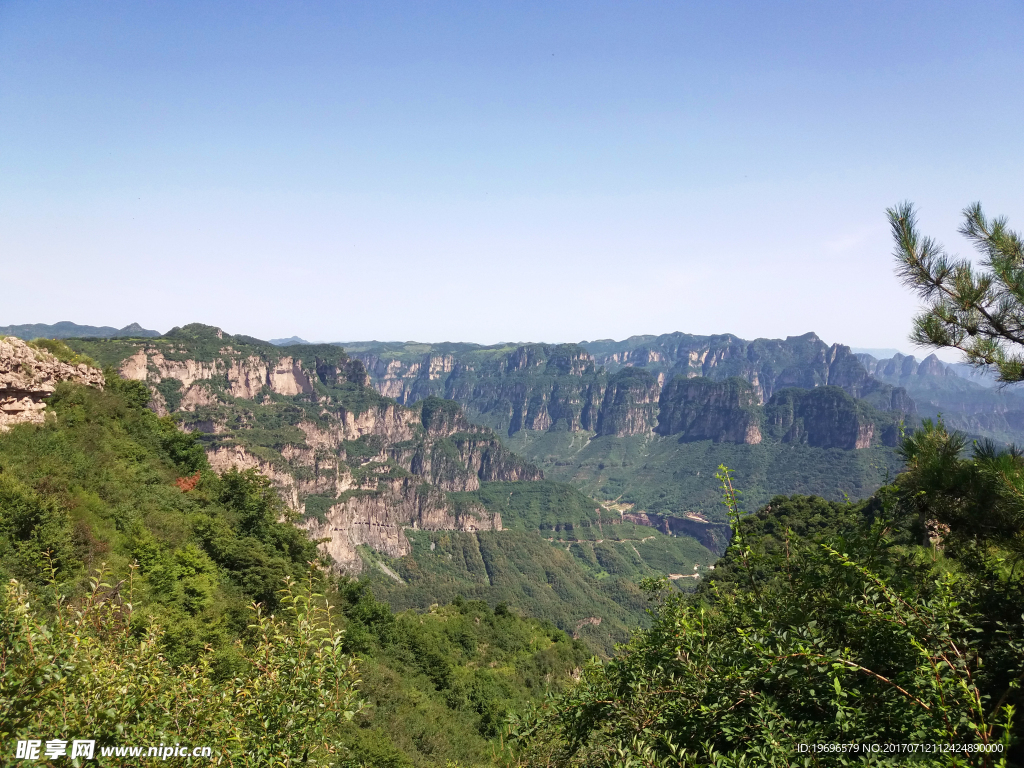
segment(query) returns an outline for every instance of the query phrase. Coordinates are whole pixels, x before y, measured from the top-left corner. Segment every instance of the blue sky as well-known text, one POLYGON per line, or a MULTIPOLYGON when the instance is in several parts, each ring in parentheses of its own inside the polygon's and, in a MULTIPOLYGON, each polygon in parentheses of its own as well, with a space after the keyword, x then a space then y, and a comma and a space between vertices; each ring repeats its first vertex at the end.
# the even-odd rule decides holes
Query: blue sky
POLYGON ((831 343, 909 349, 906 337, 916 302, 894 278, 884 208, 906 198, 919 204, 923 228, 965 255, 970 250, 956 233, 960 210, 975 199, 1024 230, 1024 55, 1024 3, 638 3, 385 3, 0 2, 0 260, 6 285, 0 324, 62 320, 119 326, 135 321, 160 330, 195 320, 262 337, 297 335, 312 339, 525 340, 568 341, 676 331, 779 337, 814 331, 831 343))

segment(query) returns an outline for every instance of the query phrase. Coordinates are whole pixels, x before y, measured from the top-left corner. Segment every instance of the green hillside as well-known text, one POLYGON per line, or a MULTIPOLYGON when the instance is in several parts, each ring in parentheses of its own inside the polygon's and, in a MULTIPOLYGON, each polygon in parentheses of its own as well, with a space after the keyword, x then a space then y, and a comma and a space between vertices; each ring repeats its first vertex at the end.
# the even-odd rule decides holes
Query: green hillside
MULTIPOLYGON (((94 634, 87 624, 74 630, 90 640, 83 646, 54 645, 53 653, 78 660, 88 647, 102 655, 90 658, 113 676, 115 665, 144 651, 138 644, 151 631, 164 658, 161 674, 174 686, 176 668, 213 696, 235 676, 247 680, 257 638, 249 605, 258 601, 266 612, 288 613, 281 591, 286 576, 301 582, 318 553, 304 531, 296 528, 268 480, 253 472, 212 473, 197 439, 143 407, 151 395, 143 384, 109 377, 105 391, 63 383, 49 402, 46 426, 20 425, 0 435, 0 579, 16 579, 30 590, 27 613, 15 613, 18 598, 8 589, 0 615, 0 656, 6 660, 0 675, 0 736, 3 740, 64 733, 59 706, 40 706, 51 697, 69 696, 90 682, 71 666, 44 692, 24 683, 44 661, 25 645, 7 643, 32 631, 41 653, 66 636, 41 641, 42 624, 62 614, 52 601, 57 593, 76 609, 90 611, 88 574, 103 566, 107 572, 98 594, 117 616, 130 615, 124 635, 94 634)), ((451 760, 463 765, 490 765, 505 713, 563 685, 592 652, 547 622, 522 617, 503 604, 459 600, 422 614, 397 613, 375 599, 365 583, 331 577, 324 593, 339 610, 345 652, 358 654, 358 696, 368 704, 352 720, 327 736, 345 766, 434 766, 451 760)), ((80 723, 103 744, 142 738, 154 726, 123 701, 114 720, 75 711, 80 723)), ((204 743, 221 721, 202 722, 203 733, 178 725, 175 732, 183 742, 204 743)), ((217 749, 237 749, 226 738, 217 749)))
POLYGON ((598 499, 653 513, 678 516, 692 511, 712 521, 724 522, 725 515, 713 478, 718 466, 724 464, 735 470, 738 486, 744 489, 744 505, 752 511, 780 493, 814 495, 833 500, 866 498, 900 470, 901 462, 893 449, 882 446, 851 450, 786 443, 736 444, 708 441, 682 442, 673 436, 643 435, 598 437, 586 432, 534 432, 524 430, 505 440, 515 453, 540 466, 547 477, 570 483, 598 499))
POLYGON ((501 515, 506 530, 475 533, 440 531, 407 531, 413 552, 403 558, 388 558, 366 549, 363 556, 378 566, 369 570, 374 592, 397 609, 428 610, 432 604, 449 602, 459 596, 505 602, 552 622, 608 656, 616 642, 626 641, 629 631, 646 622, 646 602, 637 585, 642 578, 675 575, 679 588, 692 589, 715 556, 691 536, 668 535, 651 527, 622 521, 616 513, 600 506, 571 486, 550 481, 527 483, 483 483, 478 491, 452 495, 460 503, 478 503, 501 515))
POLYGON ((995 768, 1021 764, 1021 691, 1024 591, 1020 573, 1021 492, 1024 463, 1018 454, 983 447, 964 457, 962 436, 927 426, 904 445, 910 469, 868 502, 837 503, 807 496, 777 497, 755 514, 737 519, 735 541, 696 594, 665 593, 657 582, 645 586, 659 598, 651 628, 637 632, 611 662, 587 667, 579 684, 541 707, 514 718, 510 741, 521 766, 543 768, 640 765, 655 766, 973 766, 995 768))

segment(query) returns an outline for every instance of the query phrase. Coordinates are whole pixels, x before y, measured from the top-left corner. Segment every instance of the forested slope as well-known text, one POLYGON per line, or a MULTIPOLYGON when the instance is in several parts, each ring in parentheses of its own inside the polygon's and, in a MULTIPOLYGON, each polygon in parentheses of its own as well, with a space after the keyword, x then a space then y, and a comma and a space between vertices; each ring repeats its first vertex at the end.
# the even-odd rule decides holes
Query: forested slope
MULTIPOLYGON (((320 560, 314 543, 295 524, 269 481, 253 471, 212 473, 200 442, 145 407, 151 395, 143 384, 108 376, 105 390, 63 383, 49 400, 45 425, 19 425, 0 435, 0 578, 17 580, 29 592, 23 599, 8 588, 0 621, 0 656, 6 660, 0 675, 0 736, 7 745, 17 738, 90 734, 104 744, 158 739, 159 698, 193 690, 195 697, 174 706, 192 707, 237 689, 238 696, 258 684, 260 664, 285 664, 290 648, 319 646, 260 641, 251 604, 258 601, 265 615, 289 616, 290 600, 281 591, 290 577, 299 595, 311 562, 320 560), (112 719, 71 708, 71 720, 60 721, 62 707, 39 706, 50 695, 87 695, 89 680, 67 671, 45 695, 27 683, 51 663, 31 649, 81 665, 89 648, 88 667, 108 683, 120 678, 132 690, 140 684, 121 663, 144 663, 170 687, 145 689, 136 712, 127 698, 106 704, 121 713, 112 719), (87 618, 83 625, 52 603, 57 594, 87 618), (45 622, 66 621, 58 635, 46 634, 45 622), (148 637, 165 660, 160 662, 140 643, 148 637), (88 575, 103 566, 106 574, 90 589, 88 575)), ((364 583, 329 576, 319 589, 334 606, 335 626, 343 632, 339 652, 357 655, 356 697, 369 704, 322 736, 342 765, 414 766, 490 764, 504 713, 564 684, 591 652, 549 623, 517 616, 508 606, 459 600, 424 614, 400 614, 374 599, 364 583)), ((242 745, 225 740, 216 747, 231 751, 286 744, 260 731, 267 723, 202 704, 207 722, 173 728, 181 742, 204 743, 222 727, 243 729, 242 745)), ((279 689, 265 681, 260 696, 315 696, 299 684, 279 689)), ((94 687, 90 696, 102 698, 105 688, 94 687)))

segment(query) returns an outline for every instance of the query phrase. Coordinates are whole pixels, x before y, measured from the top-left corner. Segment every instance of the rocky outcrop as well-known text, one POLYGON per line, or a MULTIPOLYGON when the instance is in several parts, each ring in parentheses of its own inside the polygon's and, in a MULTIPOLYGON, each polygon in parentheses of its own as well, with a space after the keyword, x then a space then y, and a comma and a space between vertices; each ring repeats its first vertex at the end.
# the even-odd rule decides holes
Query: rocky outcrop
POLYGON ((866 399, 882 410, 906 411, 912 405, 904 393, 895 393, 892 386, 874 379, 847 346, 837 344, 827 345, 812 333, 780 339, 760 339, 746 341, 728 334, 719 336, 696 336, 679 332, 657 336, 632 337, 622 342, 598 341, 584 344, 596 363, 613 371, 624 365, 642 366, 667 380, 676 375, 722 380, 732 377, 743 378, 756 389, 760 405, 766 404, 775 391, 788 387, 811 389, 822 386, 837 386, 856 398, 866 399))
POLYGON ((772 438, 787 442, 826 448, 859 449, 878 443, 892 446, 898 442, 898 427, 894 421, 887 421, 864 402, 859 402, 837 387, 824 387, 813 390, 787 389, 776 393, 765 409, 766 430, 772 438))
POLYGON ((759 444, 762 439, 761 427, 762 415, 755 388, 745 380, 735 377, 718 383, 702 377, 692 378, 677 376, 662 390, 657 432, 663 435, 680 435, 680 439, 687 441, 707 440, 745 444, 759 444))
MULTIPOLYGON (((501 519, 462 499, 452 504, 446 493, 478 490, 482 481, 542 480, 542 473, 504 448, 490 429, 469 423, 458 403, 429 396, 409 408, 381 396, 368 386, 365 367, 337 347, 318 345, 279 347, 195 324, 176 331, 164 338, 117 345, 121 375, 149 384, 154 411, 171 413, 185 428, 201 434, 211 466, 218 472, 253 469, 269 477, 289 507, 303 514, 303 524, 313 536, 329 538, 322 546, 344 570, 357 571, 363 566, 357 548, 365 545, 391 555, 406 554, 409 548, 404 527, 467 531, 501 529, 501 519)), ((455 370, 453 356, 431 356, 423 365, 423 381, 433 386, 455 370)))
POLYGON ((280 457, 269 458, 259 455, 250 448, 230 440, 213 444, 207 450, 207 456, 212 468, 220 474, 232 468, 241 470, 254 469, 270 478, 287 505, 294 510, 302 511, 303 499, 311 495, 324 495, 335 496, 355 488, 356 484, 348 467, 338 458, 305 446, 283 446, 280 457))
POLYGON ((453 401, 432 397, 419 402, 421 422, 426 438, 412 445, 400 445, 389 450, 390 457, 413 474, 421 475, 444 491, 472 491, 478 489, 480 481, 511 481, 544 479, 539 469, 523 461, 504 447, 491 430, 469 423, 458 404, 453 401))
POLYGON ((554 345, 532 344, 512 348, 495 354, 475 345, 440 345, 444 352, 429 352, 414 359, 388 357, 387 349, 353 354, 366 365, 371 383, 381 393, 408 404, 431 397, 439 397, 460 402, 477 419, 496 429, 513 434, 523 429, 534 430, 562 429, 568 431, 595 430, 605 389, 605 377, 596 369, 590 356, 579 345, 554 345))
POLYGON ((444 383, 444 397, 461 402, 475 417, 482 418, 488 425, 512 435, 521 430, 596 430, 604 398, 607 379, 595 366, 586 351, 576 345, 534 345, 521 346, 497 358, 457 364, 444 383))
POLYGON ((947 428, 962 431, 974 438, 987 438, 999 442, 1024 444, 1024 389, 1021 385, 995 386, 993 372, 962 365, 946 364, 932 354, 920 362, 914 357, 897 354, 888 359, 877 359, 866 353, 857 356, 875 378, 906 390, 915 401, 919 416, 934 419, 941 416, 947 428))
POLYGON ((353 492, 331 507, 322 521, 313 519, 306 521, 305 526, 313 539, 326 539, 320 549, 331 556, 341 569, 350 572, 360 572, 364 565, 356 547, 365 545, 393 557, 404 556, 412 550, 403 529, 474 531, 503 529, 500 515, 487 512, 483 507, 475 506, 453 509, 440 490, 423 486, 418 477, 393 481, 387 488, 370 492, 353 492))
POLYGON ((812 389, 787 388, 776 392, 765 406, 758 405, 756 392, 750 383, 736 377, 719 383, 701 377, 689 379, 677 375, 662 391, 658 433, 664 435, 678 435, 681 441, 707 440, 744 444, 757 444, 763 441, 797 443, 826 448, 861 449, 876 445, 895 445, 898 440, 898 419, 891 414, 881 413, 864 401, 855 399, 839 388, 829 386, 812 389))
MULTIPOLYGON (((269 374, 270 366, 268 362, 257 356, 251 356, 244 359, 233 360, 227 372, 228 391, 232 396, 251 400, 256 398, 269 384, 269 374)), ((166 376, 162 371, 161 375, 166 376)))
POLYGON ((161 349, 148 345, 123 361, 119 367, 119 373, 124 378, 149 382, 154 385, 164 380, 175 379, 186 389, 199 380, 219 383, 232 397, 254 400, 265 390, 285 396, 313 393, 312 379, 309 371, 303 369, 302 363, 289 355, 269 360, 259 356, 231 357, 227 350, 224 357, 211 361, 203 361, 190 358, 169 360, 161 349))
POLYGON ((920 362, 913 356, 905 356, 899 353, 888 359, 879 360, 867 354, 857 354, 857 358, 869 373, 885 381, 900 380, 910 376, 958 376, 953 368, 941 362, 935 354, 930 355, 920 362))
POLYGON ((657 423, 660 387, 659 382, 651 373, 641 368, 628 367, 621 370, 609 378, 596 427, 597 434, 623 436, 650 433, 657 423))
POLYGON ((12 425, 27 423, 43 424, 47 398, 55 392, 57 384, 68 381, 95 387, 102 389, 104 385, 103 371, 85 364, 73 365, 62 361, 46 350, 32 346, 18 338, 11 336, 0 339, 0 431, 8 431, 12 425))
POLYGON ((391 455, 412 473, 425 477, 433 484, 445 491, 469 491, 478 490, 480 481, 530 481, 543 479, 543 472, 506 449, 491 431, 469 433, 458 433, 438 440, 421 442, 411 451, 394 450, 391 455))
POLYGON ((182 411, 191 412, 203 407, 218 405, 219 399, 213 391, 207 386, 201 383, 196 383, 189 387, 182 397, 178 409, 182 411))
POLYGON ((123 378, 147 382, 154 391, 161 382, 171 380, 179 382, 184 392, 196 382, 206 382, 231 397, 256 401, 267 392, 287 397, 315 393, 318 384, 331 389, 351 384, 361 388, 368 380, 362 363, 351 359, 335 346, 309 345, 296 348, 280 348, 246 337, 233 337, 216 328, 194 324, 155 340, 136 342, 135 351, 120 360, 118 371, 123 378), (286 354, 289 349, 301 349, 302 353, 286 354))
POLYGON ((619 513, 622 521, 654 528, 668 535, 692 537, 716 555, 723 555, 731 539, 731 529, 729 524, 710 522, 696 514, 686 513, 679 515, 665 515, 647 512, 628 512, 624 511, 619 513))

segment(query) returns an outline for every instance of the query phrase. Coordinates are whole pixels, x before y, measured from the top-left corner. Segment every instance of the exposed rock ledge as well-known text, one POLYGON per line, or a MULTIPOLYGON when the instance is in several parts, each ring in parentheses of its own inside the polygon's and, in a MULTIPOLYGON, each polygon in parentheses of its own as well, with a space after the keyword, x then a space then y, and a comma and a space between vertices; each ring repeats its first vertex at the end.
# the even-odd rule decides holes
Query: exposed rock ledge
POLYGON ((449 503, 443 490, 422 484, 422 477, 409 477, 374 483, 372 489, 354 487, 350 475, 334 464, 336 474, 297 480, 293 475, 254 455, 241 446, 231 445, 208 450, 207 455, 214 470, 221 474, 233 467, 243 470, 252 468, 269 477, 289 507, 301 513, 306 509, 299 499, 310 494, 341 494, 338 502, 330 507, 323 519, 308 519, 299 523, 319 545, 321 550, 333 559, 339 571, 358 574, 365 567, 357 547, 366 545, 391 557, 401 557, 411 552, 411 545, 405 533, 406 528, 421 530, 449 530, 467 532, 503 530, 501 515, 474 503, 455 510, 449 503))
POLYGON ((64 381, 72 381, 100 388, 104 385, 104 374, 98 369, 82 364, 76 366, 61 361, 47 351, 34 348, 15 337, 0 338, 0 432, 9 430, 12 425, 24 423, 43 423, 45 416, 45 399, 54 393, 57 384, 64 381))

